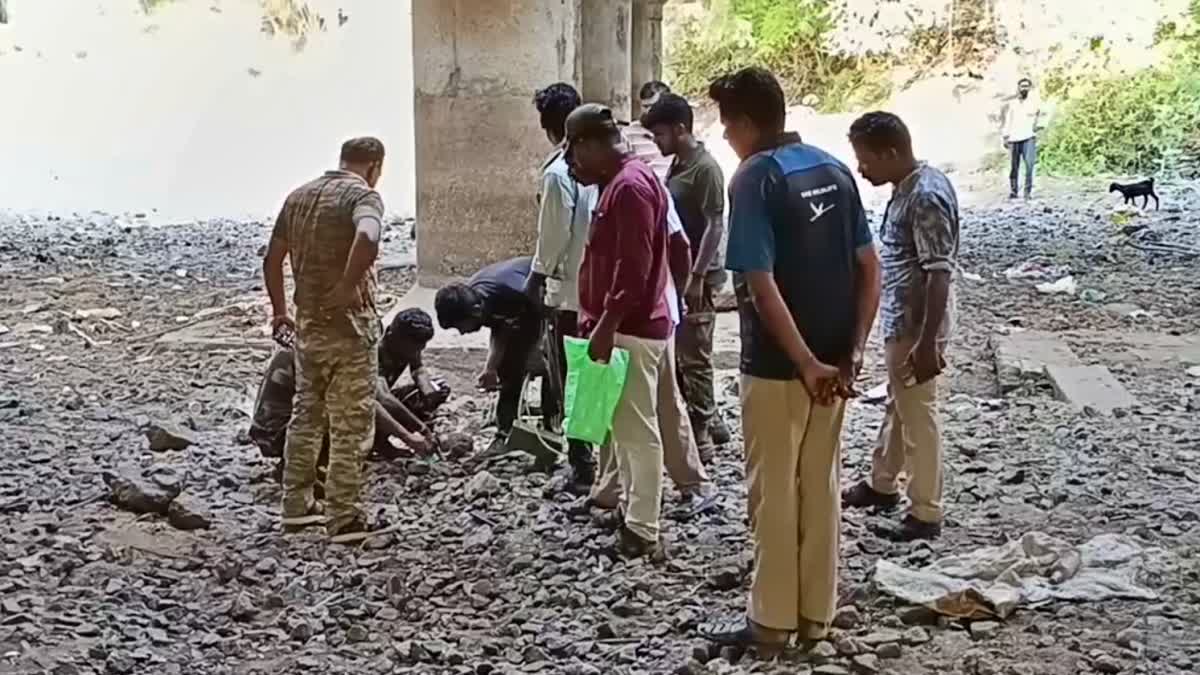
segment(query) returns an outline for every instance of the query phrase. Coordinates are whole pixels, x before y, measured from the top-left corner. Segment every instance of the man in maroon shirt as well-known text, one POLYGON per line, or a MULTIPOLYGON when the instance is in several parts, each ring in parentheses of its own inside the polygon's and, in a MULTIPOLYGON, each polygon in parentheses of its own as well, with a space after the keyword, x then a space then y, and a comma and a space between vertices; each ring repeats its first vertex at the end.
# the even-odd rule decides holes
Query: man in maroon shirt
POLYGON ((674 326, 665 294, 670 273, 667 216, 668 201, 665 188, 646 164, 629 154, 610 109, 597 104, 586 104, 573 111, 566 120, 567 160, 575 179, 582 184, 603 186, 594 214, 579 276, 581 334, 590 335, 589 354, 597 362, 608 361, 614 347, 624 348, 631 356, 626 382, 614 416, 612 438, 627 510, 618 538, 618 550, 623 556, 661 558, 659 524, 663 466, 663 448, 658 419, 658 379, 671 376, 665 348, 674 326))

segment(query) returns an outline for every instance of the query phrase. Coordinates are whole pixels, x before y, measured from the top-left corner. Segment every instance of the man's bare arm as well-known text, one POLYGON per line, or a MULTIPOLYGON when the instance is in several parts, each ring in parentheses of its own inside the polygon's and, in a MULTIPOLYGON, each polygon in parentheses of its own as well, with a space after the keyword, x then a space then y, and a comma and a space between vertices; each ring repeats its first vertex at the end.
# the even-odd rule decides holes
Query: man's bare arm
POLYGON ((499 335, 497 330, 491 329, 489 339, 489 350, 485 366, 485 372, 497 372, 503 356, 505 348, 505 340, 499 335))
POLYGON ((951 279, 951 272, 944 270, 926 270, 926 283, 924 288, 925 298, 925 311, 924 320, 919 333, 918 344, 928 347, 936 346, 939 331, 945 316, 948 302, 951 279))
POLYGON ((412 373, 412 378, 414 383, 422 394, 427 396, 432 394, 437 391, 437 387, 433 384, 432 377, 424 367, 415 369, 412 373))
POLYGON ((724 236, 725 226, 724 218, 722 214, 706 216, 706 227, 700 243, 698 252, 692 267, 692 275, 700 277, 704 276, 712 266, 724 236))
POLYGON ((277 236, 272 236, 263 261, 263 267, 264 281, 271 304, 273 318, 284 317, 288 315, 285 293, 284 268, 284 262, 288 253, 288 245, 286 240, 277 236))
POLYGON ((856 254, 856 284, 857 288, 856 309, 856 319, 854 337, 854 347, 863 352, 876 318, 881 294, 881 266, 878 253, 873 244, 859 248, 856 254))
POLYGON ((426 425, 401 401, 381 387, 376 396, 377 406, 382 408, 404 428, 405 433, 392 433, 404 441, 408 432, 423 433, 426 429, 426 425))

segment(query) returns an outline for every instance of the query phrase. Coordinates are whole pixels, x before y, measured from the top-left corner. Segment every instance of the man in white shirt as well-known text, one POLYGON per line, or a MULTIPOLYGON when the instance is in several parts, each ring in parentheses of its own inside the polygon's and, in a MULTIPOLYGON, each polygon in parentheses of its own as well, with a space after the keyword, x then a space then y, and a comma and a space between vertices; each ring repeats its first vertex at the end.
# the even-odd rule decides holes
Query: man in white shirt
MULTIPOLYGON (((548 379, 556 389, 555 393, 561 401, 566 373, 564 337, 578 337, 578 313, 579 307, 578 274, 586 243, 592 214, 598 198, 598 187, 578 184, 571 176, 564 154, 565 121, 568 115, 582 103, 577 90, 568 83, 556 83, 536 92, 534 103, 539 113, 541 125, 554 149, 542 166, 542 182, 539 191, 539 208, 537 245, 525 291, 538 306, 546 308, 549 346, 552 352, 551 367, 557 366, 557 373, 548 379)), ((587 495, 594 481, 595 471, 591 448, 581 441, 569 441, 568 460, 572 470, 568 488, 574 494, 587 495)))
POLYGON ((1018 84, 1017 96, 1006 106, 1003 116, 1002 129, 1003 140, 1011 155, 1010 188, 1010 199, 1018 198, 1018 182, 1020 165, 1023 160, 1025 164, 1025 174, 1024 197, 1029 200, 1032 190, 1034 169, 1037 155, 1037 133, 1045 126, 1040 103, 1037 96, 1032 94, 1033 82, 1028 78, 1022 78, 1018 84))

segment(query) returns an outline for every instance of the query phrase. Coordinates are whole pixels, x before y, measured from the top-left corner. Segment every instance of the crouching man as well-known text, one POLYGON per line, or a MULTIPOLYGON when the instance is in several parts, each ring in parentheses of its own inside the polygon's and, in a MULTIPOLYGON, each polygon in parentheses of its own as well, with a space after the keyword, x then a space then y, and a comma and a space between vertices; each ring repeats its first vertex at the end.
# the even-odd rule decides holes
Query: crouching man
MULTIPOLYGON (((425 421, 446 398, 450 391, 431 378, 422 365, 421 356, 424 348, 433 335, 432 319, 420 309, 409 309, 401 312, 392 320, 379 344, 379 379, 376 384, 374 453, 387 457, 396 456, 397 450, 390 438, 396 438, 413 451, 424 453, 431 449, 432 437, 425 421), (406 370, 411 373, 414 394, 393 395, 392 390, 406 370), (420 401, 423 419, 401 400, 420 401)), ((291 419, 296 388, 294 350, 285 347, 278 350, 269 362, 258 392, 249 436, 265 457, 277 457, 281 459, 276 472, 277 479, 282 476, 284 449, 288 426, 291 419)), ((326 431, 317 467, 327 467, 329 439, 326 431)))
MULTIPOLYGON (((499 390, 496 412, 497 436, 483 456, 493 456, 507 451, 507 439, 518 416, 525 379, 530 372, 530 361, 535 358, 542 363, 540 350, 543 326, 539 308, 526 292, 526 281, 531 272, 531 257, 519 257, 492 264, 480 270, 465 283, 452 283, 440 288, 435 297, 435 306, 439 325, 445 329, 454 328, 463 334, 474 333, 487 326, 490 332, 489 350, 486 363, 478 381, 479 388, 490 391, 499 390)), ((556 417, 559 406, 554 396, 554 388, 543 386, 542 391, 542 415, 547 424, 556 417)))

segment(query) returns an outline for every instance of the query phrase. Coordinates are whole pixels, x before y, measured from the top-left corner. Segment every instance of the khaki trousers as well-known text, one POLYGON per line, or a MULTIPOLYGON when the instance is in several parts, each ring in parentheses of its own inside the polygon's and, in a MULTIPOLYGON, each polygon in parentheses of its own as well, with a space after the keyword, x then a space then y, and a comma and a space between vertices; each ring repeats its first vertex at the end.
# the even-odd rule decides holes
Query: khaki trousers
POLYGON ((743 375, 741 388, 742 420, 745 442, 749 516, 754 544, 754 571, 747 611, 750 619, 767 628, 789 631, 817 629, 820 634, 832 620, 836 609, 840 535, 840 438, 846 403, 840 400, 831 408, 814 404, 800 380, 769 380, 743 375))
POLYGON ((663 446, 658 417, 658 393, 660 376, 666 356, 667 341, 638 338, 618 333, 614 341, 615 346, 626 349, 631 356, 625 384, 614 414, 611 442, 623 497, 627 506, 625 524, 630 531, 646 540, 658 541, 663 464, 663 446))
MULTIPOLYGON (((663 449, 663 462, 668 476, 682 493, 694 490, 708 483, 710 479, 701 461, 694 433, 688 417, 686 404, 679 388, 676 373, 675 339, 666 342, 665 357, 662 361, 658 378, 658 420, 663 449)), ((599 449, 597 476, 591 494, 592 501, 603 508, 616 508, 621 498, 621 489, 615 456, 609 444, 604 444, 599 449)))
POLYGON ((873 457, 871 484, 878 493, 898 494, 900 473, 906 473, 908 477, 907 493, 911 502, 911 515, 924 522, 941 522, 943 515, 943 449, 940 417, 938 407, 938 378, 911 387, 905 386, 906 360, 913 346, 912 339, 887 341, 885 348, 885 361, 889 376, 889 395, 884 422, 881 427, 873 457))

